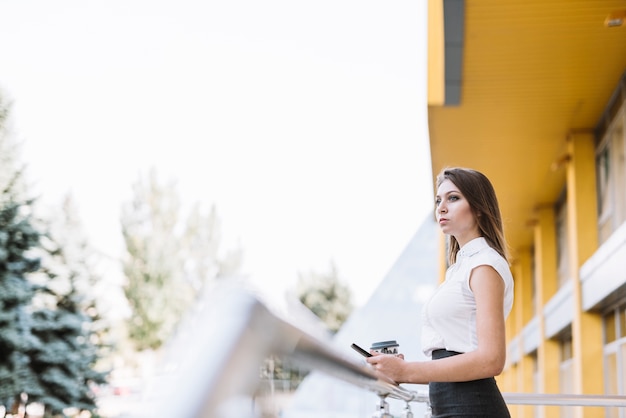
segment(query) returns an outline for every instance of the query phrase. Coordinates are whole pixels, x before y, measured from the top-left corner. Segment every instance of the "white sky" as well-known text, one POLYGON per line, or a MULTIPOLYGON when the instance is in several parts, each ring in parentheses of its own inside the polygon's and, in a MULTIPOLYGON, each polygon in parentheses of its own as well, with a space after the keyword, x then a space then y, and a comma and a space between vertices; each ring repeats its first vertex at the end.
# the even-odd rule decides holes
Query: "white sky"
POLYGON ((295 283, 298 272, 327 272, 332 259, 354 293, 357 305, 364 303, 398 257, 433 205, 426 117, 426 1, 314 0, 211 1, 119 0, 0 0, 0 88, 13 103, 13 130, 24 143, 23 158, 44 202, 56 204, 67 191, 72 191, 93 246, 114 257, 121 255, 120 204, 130 196, 132 182, 154 165, 162 180, 176 179, 183 199, 217 205, 226 248, 240 243, 244 251, 244 271, 255 282, 278 294, 295 283))

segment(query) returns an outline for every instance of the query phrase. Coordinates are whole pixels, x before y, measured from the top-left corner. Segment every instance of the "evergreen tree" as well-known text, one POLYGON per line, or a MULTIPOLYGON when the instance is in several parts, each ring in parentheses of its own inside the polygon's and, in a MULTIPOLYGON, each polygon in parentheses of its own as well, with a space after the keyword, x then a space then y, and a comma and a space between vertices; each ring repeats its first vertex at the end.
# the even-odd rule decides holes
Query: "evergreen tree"
POLYGON ((40 258, 33 253, 39 244, 40 234, 33 226, 30 202, 22 198, 21 171, 17 164, 16 148, 7 136, 8 107, 0 98, 0 258, 0 404, 13 411, 23 401, 23 394, 41 394, 45 391, 39 384, 29 365, 28 352, 40 342, 31 334, 32 319, 30 313, 31 303, 37 289, 35 285, 27 279, 28 275, 40 269, 40 258))
POLYGON ((48 244, 47 253, 51 256, 42 260, 48 271, 52 269, 51 275, 53 279, 49 285, 57 285, 55 291, 64 298, 69 297, 76 302, 81 315, 85 316, 83 327, 88 330, 90 339, 101 357, 107 356, 110 352, 113 344, 109 320, 107 316, 110 305, 120 301, 104 298, 114 292, 111 283, 107 282, 97 270, 102 258, 89 243, 84 232, 75 204, 71 195, 67 195, 63 200, 60 210, 53 210, 46 221, 48 232, 44 240, 48 244))
POLYGON ((95 284, 96 279, 87 266, 86 259, 87 244, 81 239, 72 206, 66 198, 63 212, 55 222, 51 222, 51 231, 41 238, 41 248, 46 251, 42 261, 44 266, 34 280, 40 278, 46 292, 40 292, 35 299, 37 309, 33 313, 32 332, 42 344, 29 351, 31 369, 36 373, 41 385, 47 389, 42 396, 31 396, 30 400, 39 402, 45 405, 47 414, 62 414, 65 409, 74 408, 81 410, 93 411, 96 407, 92 386, 105 383, 106 373, 96 370, 96 363, 103 354, 103 346, 99 338, 103 331, 94 327, 98 320, 95 295, 90 294, 90 286, 95 284), (55 227, 64 230, 62 245, 53 239, 62 234, 54 232, 55 227))
POLYGON ((38 245, 39 234, 32 226, 28 215, 21 213, 24 206, 9 199, 0 208, 0 403, 10 410, 14 410, 21 401, 22 394, 43 394, 44 390, 39 384, 29 366, 28 352, 40 344, 31 334, 32 319, 30 315, 30 305, 36 289, 34 285, 27 280, 27 275, 39 269, 40 259, 31 255, 32 249, 38 245))
POLYGON ((63 414, 63 409, 70 408, 94 410, 95 404, 88 385, 92 382, 103 382, 103 376, 92 368, 97 356, 88 326, 89 322, 83 311, 84 305, 74 280, 77 272, 65 263, 62 248, 43 234, 44 224, 34 216, 34 200, 25 198, 27 189, 23 179, 23 167, 18 164, 17 146, 9 137, 7 128, 8 110, 0 95, 0 404, 14 414, 23 403, 39 401, 45 404, 49 414, 63 414), (54 287, 60 280, 69 283, 63 292, 54 287))
POLYGON ((298 287, 297 292, 299 300, 324 322, 331 332, 336 332, 347 319, 353 308, 350 289, 340 281, 335 263, 331 263, 329 272, 323 274, 312 272, 307 275, 300 274, 298 280, 298 287))
POLYGON ((104 384, 106 374, 97 372, 93 367, 98 358, 97 348, 89 338, 90 334, 83 325, 89 323, 88 317, 82 313, 75 292, 66 296, 60 296, 55 308, 43 308, 33 313, 33 323, 32 332, 42 343, 29 351, 30 367, 36 374, 41 386, 45 388, 45 393, 39 396, 31 395, 29 401, 39 402, 45 405, 48 416, 63 414, 64 410, 71 408, 93 412, 96 408, 95 397, 91 388, 93 384, 104 384))

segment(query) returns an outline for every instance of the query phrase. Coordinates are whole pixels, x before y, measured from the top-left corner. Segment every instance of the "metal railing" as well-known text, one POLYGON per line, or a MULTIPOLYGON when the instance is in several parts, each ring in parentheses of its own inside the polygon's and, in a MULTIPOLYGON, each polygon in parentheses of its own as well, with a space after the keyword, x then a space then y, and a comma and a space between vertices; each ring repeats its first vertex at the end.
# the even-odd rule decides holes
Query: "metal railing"
MULTIPOLYGON (((231 409, 242 403, 231 400, 252 399, 259 382, 259 367, 269 355, 287 356, 305 368, 322 372, 377 394, 380 400, 379 405, 373 405, 373 417, 391 417, 386 399, 391 398, 407 402, 402 416, 409 418, 413 416, 409 406, 411 402, 429 403, 428 392, 407 390, 365 364, 356 362, 351 358, 339 352, 330 339, 316 336, 271 311, 254 293, 240 288, 228 286, 214 289, 194 313, 194 319, 187 322, 168 351, 169 355, 163 363, 163 370, 146 399, 145 416, 157 416, 216 417, 246 416, 231 409)), ((532 405, 626 407, 626 396, 502 393, 507 404, 532 405)), ((426 418, 430 414, 427 407, 426 418)))

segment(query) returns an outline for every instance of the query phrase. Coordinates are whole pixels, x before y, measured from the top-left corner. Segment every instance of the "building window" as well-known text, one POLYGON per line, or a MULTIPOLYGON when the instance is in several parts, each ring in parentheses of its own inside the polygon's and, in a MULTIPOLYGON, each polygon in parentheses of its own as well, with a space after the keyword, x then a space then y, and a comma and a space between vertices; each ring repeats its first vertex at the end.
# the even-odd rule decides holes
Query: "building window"
MULTIPOLYGON (((604 314, 603 318, 604 340, 604 362, 605 388, 605 394, 610 395, 619 395, 623 396, 626 392, 626 304, 622 304, 616 308, 611 309, 604 314)), ((607 412, 606 416, 612 418, 626 418, 626 411, 622 410, 624 408, 607 408, 607 412)))
POLYGON ((606 241, 616 229, 626 221, 626 142, 625 138, 626 132, 624 128, 626 117, 626 113, 623 102, 618 110, 602 132, 601 137, 597 138, 596 155, 596 168, 599 240, 601 244, 606 241))
POLYGON ((557 255, 557 261, 558 285, 560 287, 568 281, 570 276, 569 271, 568 237, 567 210, 567 202, 566 195, 564 192, 561 197, 557 202, 555 206, 556 218, 557 255))

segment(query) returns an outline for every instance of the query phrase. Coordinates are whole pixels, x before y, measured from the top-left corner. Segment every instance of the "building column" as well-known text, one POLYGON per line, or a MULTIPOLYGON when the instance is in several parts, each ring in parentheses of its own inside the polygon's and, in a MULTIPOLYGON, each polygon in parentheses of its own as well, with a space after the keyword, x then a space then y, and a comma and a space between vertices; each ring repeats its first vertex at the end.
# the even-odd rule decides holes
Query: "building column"
MULTIPOLYGON (((539 333, 541 338, 537 353, 537 364, 540 375, 537 389, 539 393, 546 393, 559 394, 560 359, 559 352, 559 342, 546 338, 544 308, 546 304, 557 291, 557 250, 555 210, 554 205, 546 205, 536 209, 537 218, 534 228, 535 260, 535 302, 537 309, 539 333)), ((560 412, 559 407, 544 406, 540 408, 542 417, 558 417, 560 412)))
MULTIPOLYGON (((514 359, 512 355, 513 351, 515 353, 519 352, 519 348, 517 336, 517 317, 514 300, 513 308, 510 313, 506 321, 505 326, 507 350, 507 359, 503 373, 496 377, 497 384, 503 392, 519 392, 518 387, 518 365, 519 359, 514 359)), ((510 406, 512 418, 517 418, 516 410, 510 406)), ((515 264, 513 263, 511 267, 512 273, 515 278, 515 264)), ((517 280, 514 280, 514 292, 517 292, 517 280)))
MULTIPOLYGON (((523 336, 523 330, 529 323, 534 316, 532 300, 532 263, 529 249, 520 249, 517 255, 516 262, 514 266, 515 288, 515 293, 514 308, 516 312, 516 335, 523 336)), ((520 360, 518 366, 518 392, 531 393, 535 391, 534 384, 534 371, 535 366, 533 356, 525 352, 524 348, 525 344, 523 338, 518 338, 519 344, 520 360)), ((517 417, 533 417, 533 406, 527 405, 517 405, 517 417)))
MULTIPOLYGON (((567 142, 569 162, 567 166, 567 195, 568 247, 570 258, 570 271, 573 288, 574 313, 572 327, 572 335, 575 387, 579 394, 604 394, 602 359, 603 353, 602 330, 602 320, 600 315, 584 311, 582 307, 582 290, 579 271, 583 263, 597 250, 598 244, 594 137, 590 131, 570 135, 567 142)), ((577 408, 577 417, 604 417, 604 408, 577 408)))
MULTIPOLYGON (((511 365, 508 370, 504 384, 506 384, 506 388, 500 385, 500 380, 498 380, 498 384, 503 392, 510 392, 515 393, 520 392, 518 386, 517 377, 519 373, 519 361, 518 363, 511 365)), ((520 414, 516 405, 508 405, 509 410, 512 418, 523 418, 520 414)))

